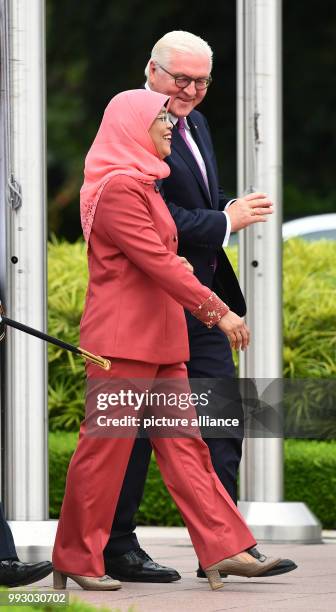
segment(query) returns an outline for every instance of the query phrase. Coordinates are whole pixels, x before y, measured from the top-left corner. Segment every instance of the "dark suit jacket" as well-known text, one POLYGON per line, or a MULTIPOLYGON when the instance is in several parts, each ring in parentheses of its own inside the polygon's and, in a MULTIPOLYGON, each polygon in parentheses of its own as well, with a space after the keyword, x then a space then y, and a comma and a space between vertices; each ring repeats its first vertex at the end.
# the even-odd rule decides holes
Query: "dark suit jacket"
MULTIPOLYGON (((172 153, 166 160, 172 170, 170 176, 162 181, 161 186, 162 194, 175 221, 179 234, 179 255, 186 257, 194 267, 194 272, 199 280, 217 293, 229 306, 233 311, 242 317, 246 312, 246 304, 234 272, 222 246, 226 230, 226 217, 222 212, 228 201, 219 185, 216 160, 208 124, 204 116, 200 112, 193 110, 188 117, 192 135, 198 146, 204 160, 207 170, 210 194, 206 186, 195 158, 179 133, 177 127, 173 128, 172 153)), ((188 317, 189 329, 198 323, 188 317)))

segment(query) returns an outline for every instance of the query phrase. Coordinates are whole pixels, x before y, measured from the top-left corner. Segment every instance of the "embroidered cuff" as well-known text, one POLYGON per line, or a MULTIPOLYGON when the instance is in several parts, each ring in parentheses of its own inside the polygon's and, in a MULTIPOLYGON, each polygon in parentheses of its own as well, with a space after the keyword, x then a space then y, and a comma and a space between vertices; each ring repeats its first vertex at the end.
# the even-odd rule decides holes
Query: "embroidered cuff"
POLYGON ((213 292, 212 292, 208 299, 195 310, 191 314, 200 320, 209 328, 211 328, 220 321, 221 318, 230 310, 228 306, 213 292))

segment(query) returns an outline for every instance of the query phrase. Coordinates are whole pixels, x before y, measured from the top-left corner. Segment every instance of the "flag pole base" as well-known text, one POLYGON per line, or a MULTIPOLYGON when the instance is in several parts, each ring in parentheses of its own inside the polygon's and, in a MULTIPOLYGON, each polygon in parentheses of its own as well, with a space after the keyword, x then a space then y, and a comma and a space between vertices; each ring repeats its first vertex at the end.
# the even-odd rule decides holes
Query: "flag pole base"
POLYGON ((304 503, 300 502, 272 502, 242 501, 237 504, 239 509, 245 519, 254 536, 257 541, 280 543, 293 543, 320 544, 322 541, 322 530, 320 522, 304 503))

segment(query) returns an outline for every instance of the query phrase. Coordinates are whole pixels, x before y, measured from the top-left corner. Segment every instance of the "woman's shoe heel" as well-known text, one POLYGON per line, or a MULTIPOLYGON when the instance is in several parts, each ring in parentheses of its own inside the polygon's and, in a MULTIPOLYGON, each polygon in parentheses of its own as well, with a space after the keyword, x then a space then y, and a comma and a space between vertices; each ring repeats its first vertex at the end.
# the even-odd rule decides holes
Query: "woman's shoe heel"
POLYGON ((66 589, 67 580, 67 576, 58 571, 54 570, 53 573, 53 588, 56 589, 66 589))
POLYGON ((54 569, 53 574, 53 583, 54 589, 66 589, 67 579, 68 577, 74 581, 85 590, 99 591, 104 590, 117 590, 122 586, 120 581, 114 579, 107 575, 96 577, 84 576, 70 573, 66 574, 63 572, 54 569))
POLYGON ((211 570, 204 570, 209 583, 212 590, 216 590, 220 589, 224 587, 224 583, 222 582, 220 574, 218 570, 213 569, 211 570))

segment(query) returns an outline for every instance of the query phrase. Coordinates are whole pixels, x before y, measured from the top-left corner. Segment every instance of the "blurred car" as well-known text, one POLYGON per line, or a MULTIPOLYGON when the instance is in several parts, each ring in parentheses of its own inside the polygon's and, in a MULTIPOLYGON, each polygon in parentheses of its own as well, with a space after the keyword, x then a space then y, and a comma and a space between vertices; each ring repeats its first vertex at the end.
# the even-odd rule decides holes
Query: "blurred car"
MULTIPOLYGON (((336 240, 336 213, 332 213, 328 214, 323 214, 304 217, 283 223, 282 230, 283 241, 290 239, 288 238, 299 237, 308 241, 314 241, 322 239, 332 240, 336 240)), ((238 233, 233 233, 230 237, 230 247, 238 244, 238 233)))
POLYGON ((309 241, 313 241, 323 239, 336 240, 336 213, 332 213, 328 214, 325 214, 309 216, 285 222, 282 227, 282 235, 284 240, 294 237, 300 237, 309 241))

